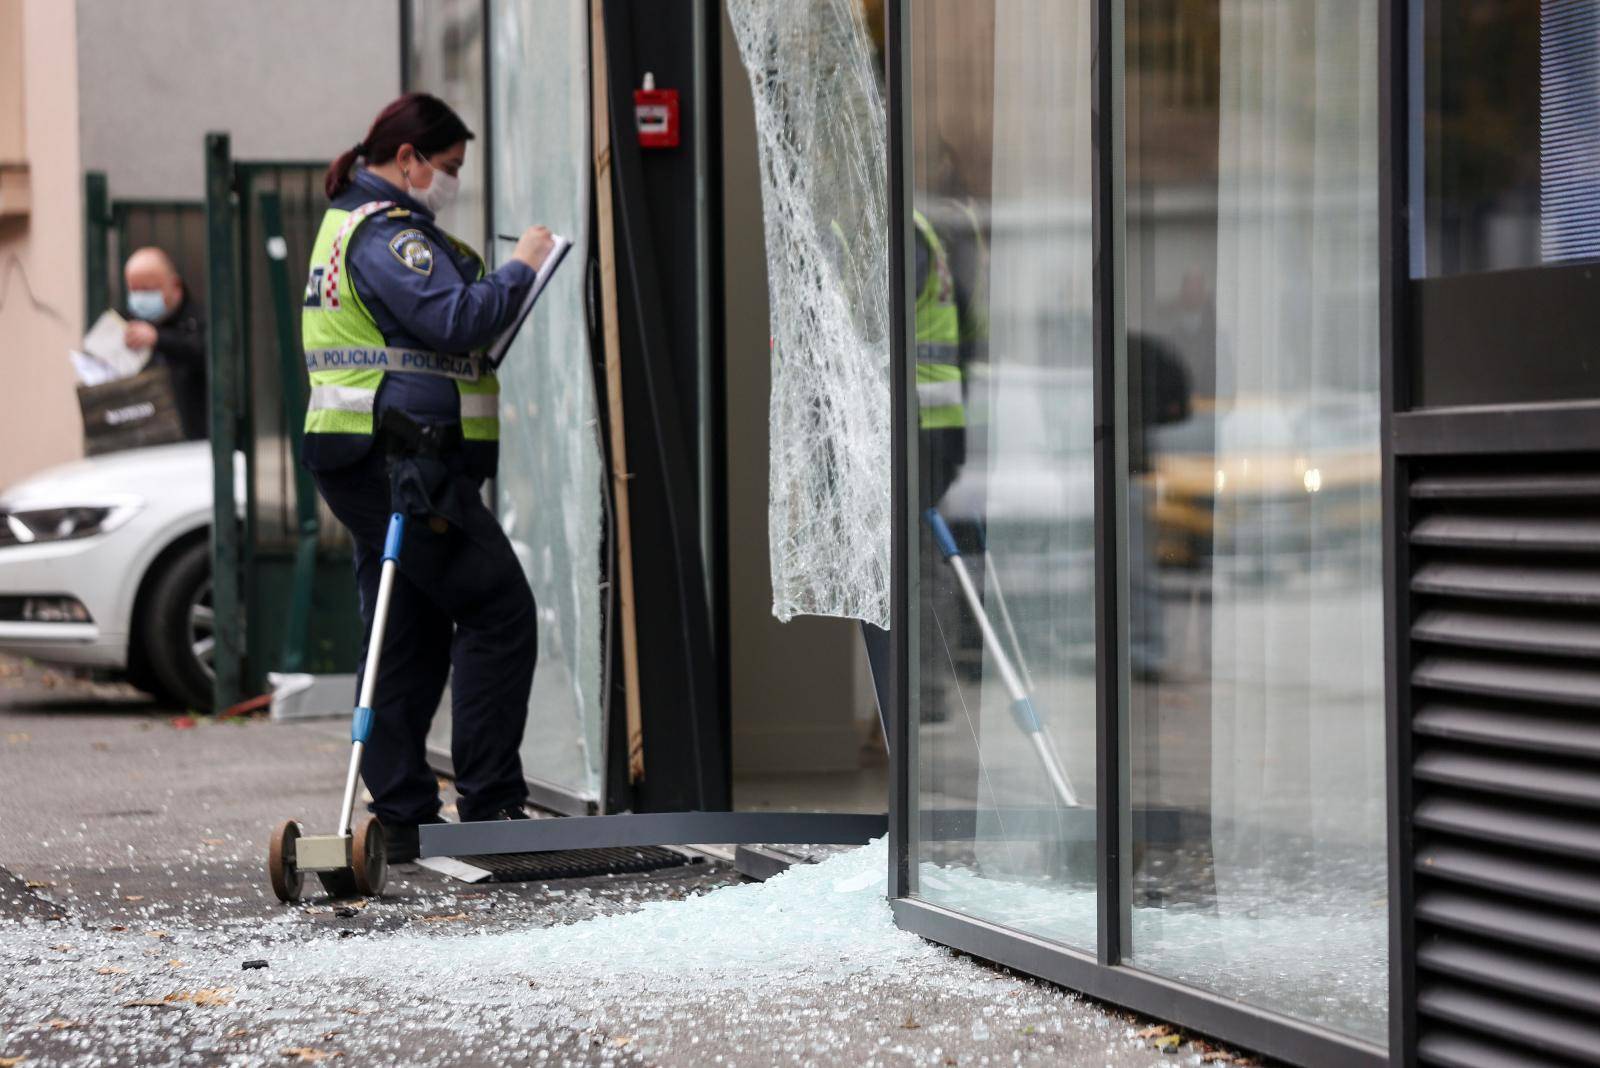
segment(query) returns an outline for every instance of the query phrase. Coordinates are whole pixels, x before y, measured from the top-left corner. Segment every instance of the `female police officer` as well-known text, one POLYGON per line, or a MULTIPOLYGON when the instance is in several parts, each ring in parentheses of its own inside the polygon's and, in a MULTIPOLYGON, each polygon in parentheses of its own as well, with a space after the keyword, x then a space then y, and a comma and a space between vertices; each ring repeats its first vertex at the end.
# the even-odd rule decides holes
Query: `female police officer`
POLYGON ((381 110, 365 139, 332 163, 324 183, 331 202, 314 244, 302 318, 303 342, 311 384, 303 457, 331 510, 351 532, 363 620, 370 635, 388 514, 397 509, 411 514, 390 607, 372 731, 361 770, 384 830, 390 863, 416 858, 418 823, 440 822, 437 784, 425 761, 425 736, 452 668, 452 751, 462 820, 521 818, 526 795, 519 754, 537 650, 534 600, 512 547, 478 492, 497 464, 497 381, 475 355, 513 319, 552 243, 548 230, 533 226, 522 235, 510 260, 490 274, 474 251, 439 228, 434 216, 454 198, 470 132, 453 110, 433 96, 411 92, 381 110))

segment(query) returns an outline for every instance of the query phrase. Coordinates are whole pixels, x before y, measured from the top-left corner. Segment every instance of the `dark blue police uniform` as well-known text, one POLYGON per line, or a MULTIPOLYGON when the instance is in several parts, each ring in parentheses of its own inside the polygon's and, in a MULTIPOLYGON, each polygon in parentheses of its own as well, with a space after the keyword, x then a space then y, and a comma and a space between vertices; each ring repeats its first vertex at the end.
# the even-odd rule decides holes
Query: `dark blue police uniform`
MULTIPOLYGON (((519 753, 537 653, 536 611, 533 597, 508 538, 481 497, 481 485, 496 469, 498 446, 494 441, 461 441, 458 434, 425 475, 431 515, 409 523, 391 601, 374 709, 376 722, 363 757, 362 776, 374 799, 370 810, 389 827, 437 820, 440 805, 436 780, 425 760, 425 740, 448 675, 452 686, 452 752, 462 820, 489 819, 527 799, 519 753)), ((458 354, 484 347, 512 320, 536 274, 528 265, 513 260, 477 281, 478 263, 455 247, 423 205, 382 179, 360 169, 332 207, 351 211, 372 201, 393 201, 400 211, 373 214, 352 233, 345 260, 352 285, 389 346, 458 354)), ((375 435, 307 434, 303 458, 331 509, 352 535, 362 617, 370 635, 388 517, 393 509, 391 470, 411 462, 381 430, 375 435)), ((461 419, 457 384, 440 374, 386 374, 376 398, 377 424, 392 409, 419 425, 454 429, 461 419)))

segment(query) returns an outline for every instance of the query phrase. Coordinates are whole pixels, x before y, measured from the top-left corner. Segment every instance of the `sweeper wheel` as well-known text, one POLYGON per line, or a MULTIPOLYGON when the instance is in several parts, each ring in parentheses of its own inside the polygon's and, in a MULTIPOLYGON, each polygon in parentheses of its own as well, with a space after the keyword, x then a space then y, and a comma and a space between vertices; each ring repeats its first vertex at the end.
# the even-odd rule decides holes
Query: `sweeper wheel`
POLYGON ((268 867, 271 883, 276 896, 281 902, 292 903, 299 899, 303 888, 304 874, 297 869, 295 842, 302 835, 300 826, 297 821, 289 820, 279 826, 273 834, 269 847, 268 867))
POLYGON ((368 817, 362 821, 356 830, 352 844, 352 871, 356 890, 364 896, 375 897, 381 895, 386 884, 387 872, 386 848, 381 822, 375 817, 368 817))

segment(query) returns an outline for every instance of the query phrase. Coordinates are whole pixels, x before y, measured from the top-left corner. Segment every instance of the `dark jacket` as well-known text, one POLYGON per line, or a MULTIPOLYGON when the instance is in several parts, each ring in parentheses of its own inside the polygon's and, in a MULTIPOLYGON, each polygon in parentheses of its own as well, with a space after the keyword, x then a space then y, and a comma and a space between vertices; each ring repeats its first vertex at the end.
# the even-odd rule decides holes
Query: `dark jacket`
POLYGON ((153 323, 158 335, 148 366, 170 368, 176 404, 185 436, 188 440, 203 440, 209 436, 208 410, 207 335, 203 309, 186 291, 181 305, 164 318, 153 323))
MULTIPOLYGON (((514 317, 537 273, 519 260, 511 260, 477 281, 477 262, 458 249, 419 201, 369 171, 358 170, 350 187, 330 204, 334 208, 351 211, 371 201, 393 201, 404 214, 373 214, 357 227, 346 251, 346 264, 351 283, 388 345, 459 355, 487 346, 514 317), (428 258, 416 260, 417 240, 428 258), (411 254, 412 263, 402 257, 402 250, 411 254)), ((376 401, 376 416, 393 407, 424 423, 454 423, 460 418, 457 385, 447 377, 422 374, 386 374, 376 401)), ((370 439, 346 441, 355 435, 307 435, 303 458, 313 470, 341 467, 360 459, 370 446, 370 439)), ((483 478, 493 474, 499 450, 491 443, 471 442, 468 468, 483 478)))

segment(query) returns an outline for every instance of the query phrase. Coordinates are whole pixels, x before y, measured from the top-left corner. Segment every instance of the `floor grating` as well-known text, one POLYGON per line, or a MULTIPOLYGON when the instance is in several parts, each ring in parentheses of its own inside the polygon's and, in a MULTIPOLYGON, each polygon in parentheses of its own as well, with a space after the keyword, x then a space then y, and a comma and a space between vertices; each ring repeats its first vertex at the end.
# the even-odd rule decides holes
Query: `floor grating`
POLYGON ((646 872, 690 864, 693 858, 680 851, 661 847, 625 847, 569 850, 549 852, 463 856, 456 859, 460 862, 488 872, 492 882, 523 882, 580 878, 609 874, 626 874, 646 872))

